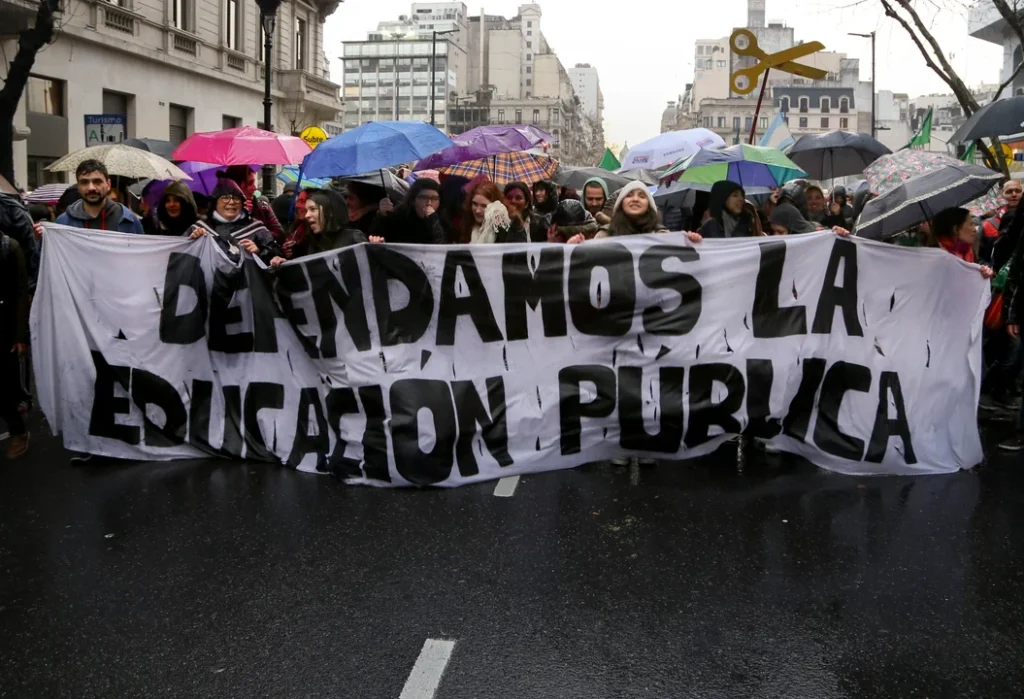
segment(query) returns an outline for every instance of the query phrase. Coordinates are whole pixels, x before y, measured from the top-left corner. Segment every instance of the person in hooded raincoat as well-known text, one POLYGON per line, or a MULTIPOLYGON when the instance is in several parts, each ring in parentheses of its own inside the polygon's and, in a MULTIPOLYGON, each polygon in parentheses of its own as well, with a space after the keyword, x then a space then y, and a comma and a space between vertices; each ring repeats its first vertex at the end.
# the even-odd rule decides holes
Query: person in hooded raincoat
POLYGON ((797 207, 787 201, 783 201, 774 207, 769 217, 769 222, 773 235, 788 235, 814 232, 823 229, 818 225, 806 219, 797 207))
POLYGON ((757 230, 750 212, 746 207, 745 192, 739 184, 725 180, 713 184, 709 199, 709 217, 701 227, 700 232, 704 238, 732 238, 753 236, 757 230))
POLYGON ((382 237, 386 243, 426 244, 446 244, 448 237, 443 228, 438 211, 441 204, 439 183, 429 178, 419 178, 411 185, 405 203, 390 213, 379 212, 370 235, 382 237))
POLYGON ((550 226, 551 218, 558 203, 558 192, 557 187, 552 181, 542 180, 535 183, 532 188, 533 198, 533 212, 531 218, 530 238, 531 242, 547 242, 547 231, 550 226))
POLYGON ((182 236, 187 234, 199 219, 196 203, 190 189, 182 182, 170 182, 164 191, 157 206, 153 213, 150 234, 168 236, 182 236))
MULTIPOLYGON (((292 248, 292 259, 340 249, 368 242, 382 242, 382 238, 375 236, 367 237, 362 231, 352 228, 344 196, 339 191, 328 190, 308 190, 301 213, 308 227, 308 234, 292 248)), ((283 256, 275 256, 270 262, 271 267, 275 268, 287 261, 283 256)))
POLYGON ((599 225, 606 225, 610 223, 610 215, 605 212, 609 202, 609 191, 608 186, 604 179, 599 177, 593 177, 586 181, 582 189, 583 202, 587 210, 599 225))
POLYGON ((190 237, 194 239, 206 235, 213 235, 219 246, 233 260, 237 259, 239 248, 259 257, 268 265, 273 258, 281 254, 280 248, 269 229, 260 221, 254 219, 245 208, 246 196, 236 182, 228 178, 219 178, 211 194, 214 206, 205 220, 198 223, 193 227, 190 237))

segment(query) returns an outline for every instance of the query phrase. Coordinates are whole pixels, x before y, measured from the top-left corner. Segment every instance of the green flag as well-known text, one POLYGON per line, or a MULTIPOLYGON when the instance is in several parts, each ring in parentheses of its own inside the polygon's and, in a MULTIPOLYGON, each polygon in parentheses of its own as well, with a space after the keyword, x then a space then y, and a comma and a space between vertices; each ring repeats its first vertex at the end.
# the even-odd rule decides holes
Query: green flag
POLYGON ((620 168, 621 164, 609 148, 606 148, 602 159, 598 166, 603 169, 610 171, 614 171, 620 168))
POLYGON ((919 128, 908 144, 903 148, 910 148, 930 146, 931 140, 931 136, 933 109, 929 108, 919 128))
POLYGON ((975 163, 976 147, 976 142, 972 142, 969 147, 965 150, 964 154, 959 160, 970 163, 975 163))

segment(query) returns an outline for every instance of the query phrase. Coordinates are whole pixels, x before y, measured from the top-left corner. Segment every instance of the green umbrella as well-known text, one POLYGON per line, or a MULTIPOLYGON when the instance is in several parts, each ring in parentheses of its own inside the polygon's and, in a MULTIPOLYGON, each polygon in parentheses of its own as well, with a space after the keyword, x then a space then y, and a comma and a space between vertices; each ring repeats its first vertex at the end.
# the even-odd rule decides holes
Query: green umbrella
POLYGON ((619 169, 621 165, 620 161, 615 156, 610 149, 606 148, 602 159, 598 166, 598 167, 609 171, 613 171, 619 169))
POLYGON ((776 148, 740 144, 723 149, 702 149, 685 160, 674 165, 661 176, 661 183, 667 185, 676 182, 699 184, 711 184, 723 180, 731 181, 746 187, 778 187, 791 180, 806 177, 806 173, 776 148))

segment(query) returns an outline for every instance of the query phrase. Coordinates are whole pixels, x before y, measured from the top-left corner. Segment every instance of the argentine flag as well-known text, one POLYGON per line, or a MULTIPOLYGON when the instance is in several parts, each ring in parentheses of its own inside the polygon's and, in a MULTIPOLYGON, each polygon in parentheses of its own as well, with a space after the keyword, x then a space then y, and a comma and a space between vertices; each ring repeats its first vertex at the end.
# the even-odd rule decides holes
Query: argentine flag
POLYGON ((790 131, 785 121, 781 112, 777 112, 764 135, 761 139, 758 145, 766 147, 772 147, 782 150, 793 144, 795 140, 790 131))

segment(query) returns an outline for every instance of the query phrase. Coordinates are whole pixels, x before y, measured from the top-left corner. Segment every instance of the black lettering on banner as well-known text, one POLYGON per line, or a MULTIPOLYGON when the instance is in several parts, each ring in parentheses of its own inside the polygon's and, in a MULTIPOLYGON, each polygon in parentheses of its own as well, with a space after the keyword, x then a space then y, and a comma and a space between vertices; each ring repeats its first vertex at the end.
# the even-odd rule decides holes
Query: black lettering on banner
POLYGON ((241 405, 242 406, 240 386, 234 385, 221 386, 224 402, 224 426, 221 453, 232 458, 241 459, 243 446, 241 405))
POLYGON ((652 289, 671 289, 680 295, 680 304, 672 310, 666 311, 660 306, 652 306, 644 309, 642 316, 645 332, 655 335, 681 336, 690 332, 698 322, 702 309, 702 286, 692 275, 679 272, 665 271, 664 264, 667 260, 674 259, 682 263, 690 262, 699 260, 699 254, 692 248, 677 246, 655 245, 650 247, 641 254, 638 266, 639 276, 646 286, 652 289))
POLYGON ((258 353, 276 353, 278 349, 276 326, 275 319, 283 317, 274 301, 271 284, 273 280, 261 270, 251 258, 246 258, 244 262, 244 269, 249 292, 249 298, 253 321, 254 351, 258 353))
POLYGON ((734 366, 724 363, 693 364, 689 373, 689 399, 688 422, 685 439, 686 446, 691 449, 710 441, 709 428, 713 425, 720 426, 726 434, 739 434, 741 430, 740 422, 733 415, 743 407, 745 388, 743 376, 734 366), (713 402, 713 389, 716 382, 725 386, 727 395, 719 402, 713 402))
POLYGON ((113 439, 132 445, 138 445, 140 441, 140 430, 138 426, 118 424, 115 418, 119 415, 126 415, 130 413, 131 402, 128 396, 115 396, 115 386, 120 385, 127 393, 130 382, 130 369, 126 367, 109 365, 100 351, 92 351, 91 354, 96 374, 89 426, 89 435, 113 439))
POLYGON ((411 259, 391 248, 380 245, 371 245, 364 248, 369 263, 376 315, 381 344, 386 347, 417 342, 425 333, 433 315, 434 297, 426 273, 411 259), (392 309, 389 281, 396 281, 404 285, 408 292, 409 302, 404 308, 392 309))
POLYGON ((585 335, 608 337, 619 337, 628 334, 632 328, 636 298, 636 284, 632 254, 626 247, 618 243, 605 242, 598 245, 572 246, 568 286, 570 315, 577 330, 585 335), (595 307, 591 301, 591 284, 593 273, 596 268, 604 268, 608 275, 608 289, 600 284, 598 288, 602 304, 606 298, 608 303, 602 308, 595 307))
POLYGON ((246 451, 246 458, 268 461, 277 461, 276 457, 268 448, 259 424, 259 411, 264 410, 280 410, 284 408, 285 390, 283 385, 265 382, 251 382, 246 388, 244 404, 244 420, 246 451))
POLYGON ((545 337, 564 337, 567 333, 567 325, 563 287, 564 261, 564 246, 550 246, 531 253, 524 252, 506 253, 502 256, 502 275, 504 288, 505 320, 507 341, 528 340, 527 306, 534 311, 540 304, 545 337), (529 254, 537 255, 539 259, 535 273, 529 270, 529 254))
POLYGON ((668 453, 678 452, 683 436, 683 384, 686 370, 682 367, 663 367, 659 369, 659 400, 658 409, 659 429, 656 434, 649 434, 645 428, 643 414, 643 373, 640 367, 622 367, 618 368, 618 412, 621 435, 620 444, 624 449, 668 453))
POLYGON ((317 455, 316 471, 321 472, 327 472, 326 458, 330 450, 330 439, 327 421, 321 401, 318 388, 303 388, 300 392, 299 406, 297 413, 295 433, 292 449, 286 463, 290 468, 297 468, 308 453, 313 453, 317 455), (315 432, 310 431, 310 412, 312 408, 315 421, 315 432))
POLYGON ((338 356, 335 337, 338 322, 334 306, 341 310, 347 332, 357 350, 366 351, 372 347, 356 256, 352 249, 339 251, 335 258, 312 259, 305 263, 313 291, 312 295, 321 331, 320 351, 323 358, 334 358, 338 356), (329 261, 340 267, 341 280, 330 271, 329 261))
POLYGON ((857 245, 851 241, 837 238, 833 245, 812 326, 812 332, 816 334, 831 334, 836 307, 841 309, 847 336, 863 337, 863 332, 857 311, 858 288, 857 245), (841 288, 836 286, 840 262, 843 267, 843 279, 841 288))
POLYGON ((473 449, 473 441, 478 428, 483 441, 491 455, 502 468, 510 466, 514 463, 508 451, 508 436, 504 384, 501 377, 486 378, 489 412, 484 407, 481 398, 472 381, 455 381, 451 385, 459 428, 459 434, 456 446, 456 458, 460 475, 464 477, 478 475, 479 469, 473 449))
POLYGON ((358 460, 345 457, 347 442, 341 430, 341 419, 346 415, 359 413, 359 408, 353 388, 332 388, 328 393, 325 401, 329 428, 335 433, 335 447, 329 458, 328 467, 332 475, 340 479, 357 478, 361 475, 358 460))
POLYGON ((447 251, 442 277, 438 313, 437 344, 441 346, 452 346, 455 342, 455 334, 458 318, 463 315, 469 315, 483 343, 500 342, 503 338, 495 318, 487 292, 475 263, 475 259, 469 249, 456 249, 447 251), (468 295, 460 297, 456 292, 457 272, 461 268, 466 283, 468 295))
POLYGON ((214 273, 213 289, 210 297, 208 346, 210 350, 230 354, 252 353, 254 349, 254 337, 252 332, 244 331, 236 333, 228 333, 228 326, 241 323, 244 319, 242 306, 232 305, 236 292, 247 289, 247 283, 243 269, 232 269, 229 273, 218 269, 214 273))
POLYGON ((876 417, 865 460, 874 463, 881 463, 884 458, 890 437, 899 437, 904 445, 902 455, 906 464, 916 464, 917 460, 912 443, 909 425, 899 377, 896 372, 884 371, 880 376, 876 417), (889 418, 889 400, 890 392, 896 414, 895 418, 889 418))
POLYGON ((164 287, 159 327, 160 341, 167 344, 189 345, 203 338, 206 331, 207 309, 208 300, 206 283, 200 259, 193 255, 175 252, 170 254, 165 274, 164 287), (179 315, 178 309, 183 287, 191 288, 196 296, 196 306, 186 313, 179 315))
POLYGON ((366 478, 383 482, 391 482, 388 460, 388 452, 385 428, 386 415, 382 390, 379 385, 359 387, 359 398, 366 416, 366 425, 362 440, 364 456, 363 457, 364 471, 366 478))
POLYGON ((452 392, 448 383, 440 380, 416 379, 403 379, 392 383, 389 396, 391 411, 391 431, 396 467, 399 474, 414 485, 430 485, 442 482, 451 476, 456 438, 456 417, 452 399, 452 392), (419 441, 419 412, 423 409, 428 409, 432 417, 431 427, 435 437, 433 447, 428 453, 422 450, 419 441))
POLYGON ((298 339, 309 357, 313 359, 320 359, 320 350, 314 338, 306 335, 299 330, 300 326, 309 324, 305 311, 294 304, 293 297, 302 293, 310 292, 310 288, 304 272, 305 265, 289 265, 280 267, 277 271, 275 288, 279 302, 285 317, 289 320, 298 339))
POLYGON ((746 363, 747 396, 747 427, 744 433, 749 436, 764 439, 771 439, 779 435, 782 430, 782 425, 779 419, 771 417, 770 401, 774 375, 773 365, 770 360, 760 359, 748 359, 746 363))
POLYGON ((864 451, 864 441, 860 439, 844 433, 839 426, 839 412, 845 395, 848 391, 867 392, 871 389, 871 373, 868 367, 844 361, 839 361, 832 365, 825 375, 819 400, 817 417, 814 432, 814 444, 823 451, 837 457, 860 462, 864 451))
POLYGON ((559 373, 560 450, 562 455, 580 454, 581 446, 582 418, 601 418, 610 416, 615 409, 616 393, 616 376, 613 369, 600 365, 582 365, 562 368, 559 373), (581 384, 585 382, 593 383, 596 389, 596 398, 586 403, 581 402, 581 384))
POLYGON ((801 442, 805 441, 817 394, 825 372, 826 363, 825 359, 817 358, 805 358, 800 363, 802 370, 801 380, 796 394, 790 404, 786 415, 783 420, 783 433, 801 442))
POLYGON ((172 447, 185 443, 188 417, 180 396, 171 384, 164 379, 148 371, 135 368, 131 372, 131 391, 132 401, 142 412, 144 429, 143 433, 144 445, 154 447, 172 447), (147 414, 147 408, 150 404, 157 407, 164 413, 164 422, 162 426, 154 423, 147 414))
POLYGON ((786 242, 781 240, 776 240, 759 244, 760 257, 752 313, 752 329, 755 338, 778 338, 807 334, 806 308, 802 305, 797 305, 781 308, 779 304, 786 253, 786 242))
POLYGON ((189 403, 189 443, 193 446, 204 450, 215 451, 210 442, 210 425, 212 404, 213 382, 196 379, 193 383, 189 403))

